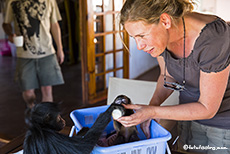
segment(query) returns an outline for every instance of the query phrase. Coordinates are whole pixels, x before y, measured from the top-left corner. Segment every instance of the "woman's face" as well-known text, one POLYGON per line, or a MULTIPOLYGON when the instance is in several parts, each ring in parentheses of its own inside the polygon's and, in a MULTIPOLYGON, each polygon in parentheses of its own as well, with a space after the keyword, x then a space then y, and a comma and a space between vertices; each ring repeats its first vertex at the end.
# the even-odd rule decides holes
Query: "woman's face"
POLYGON ((142 21, 139 21, 135 22, 126 22, 124 25, 125 28, 129 35, 135 39, 137 45, 137 49, 142 50, 148 53, 153 57, 157 57, 162 53, 163 53, 168 43, 169 37, 169 35, 167 30, 160 21, 158 24, 148 24, 142 21))

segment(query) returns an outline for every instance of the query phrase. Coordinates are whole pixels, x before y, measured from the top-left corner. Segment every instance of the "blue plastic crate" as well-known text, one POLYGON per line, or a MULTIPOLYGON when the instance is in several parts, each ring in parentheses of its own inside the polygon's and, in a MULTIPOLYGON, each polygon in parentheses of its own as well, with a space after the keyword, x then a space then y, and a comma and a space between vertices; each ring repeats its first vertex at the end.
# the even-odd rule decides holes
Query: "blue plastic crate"
MULTIPOLYGON (((122 144, 113 146, 105 147, 101 147, 97 145, 95 147, 93 151, 92 150, 92 154, 164 154, 166 153, 167 145, 167 141, 171 138, 171 134, 161 126, 153 120, 152 119, 150 128, 151 130, 151 135, 150 139, 146 139, 146 138, 140 127, 140 125, 136 126, 139 133, 138 135, 140 139, 139 141, 122 144)), ((108 107, 108 105, 104 105, 106 106, 95 107, 82 109, 75 110, 70 113, 70 116, 74 123, 76 131, 77 132, 83 127, 91 127, 99 115, 101 113, 105 111, 108 107)), ((111 121, 108 125, 105 130, 105 133, 110 133, 114 131, 113 125, 113 121, 111 121)), ((170 153, 169 149, 167 153, 170 153)))

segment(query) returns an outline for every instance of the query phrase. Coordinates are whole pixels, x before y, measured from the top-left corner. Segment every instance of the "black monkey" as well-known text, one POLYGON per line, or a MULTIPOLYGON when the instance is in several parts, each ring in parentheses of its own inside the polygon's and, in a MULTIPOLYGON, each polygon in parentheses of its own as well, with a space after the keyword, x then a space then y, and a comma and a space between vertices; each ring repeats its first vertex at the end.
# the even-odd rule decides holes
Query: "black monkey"
MULTIPOLYGON (((139 140, 138 133, 136 126, 126 127, 125 127, 120 123, 118 121, 114 120, 113 122, 115 130, 116 130, 117 134, 117 136, 114 142, 114 145, 126 143, 130 142, 137 141, 139 140)), ((126 109, 121 105, 124 104, 131 104, 131 102, 130 98, 124 95, 120 95, 118 96, 117 96, 113 103, 113 104, 117 104, 115 107, 115 109, 119 109, 124 111, 123 116, 129 116, 134 113, 134 111, 130 109, 126 109), (119 103, 120 105, 119 107, 118 105, 119 103)))
POLYGON ((105 112, 101 113, 91 128, 83 136, 79 135, 71 137, 65 135, 58 132, 65 126, 65 122, 60 115, 60 111, 58 107, 58 103, 48 102, 41 102, 43 103, 36 104, 33 108, 26 112, 26 122, 29 127, 27 132, 25 138, 23 146, 24 150, 24 154, 90 154, 97 142, 99 138, 109 122, 111 121, 111 114, 113 110, 116 105, 112 104, 108 108, 105 112))
POLYGON ((106 141, 106 143, 99 143, 101 142, 97 143, 102 146, 110 146, 115 145, 137 141, 139 140, 138 133, 136 126, 129 127, 125 127, 115 119, 117 118, 114 112, 118 110, 119 115, 117 116, 128 116, 134 113, 134 111, 130 109, 125 109, 123 105, 121 104, 131 104, 131 102, 130 98, 124 95, 120 95, 118 96, 117 96, 112 104, 116 104, 116 106, 114 106, 114 110, 112 114, 113 114, 114 119, 113 123, 115 131, 114 133, 108 135, 106 141))

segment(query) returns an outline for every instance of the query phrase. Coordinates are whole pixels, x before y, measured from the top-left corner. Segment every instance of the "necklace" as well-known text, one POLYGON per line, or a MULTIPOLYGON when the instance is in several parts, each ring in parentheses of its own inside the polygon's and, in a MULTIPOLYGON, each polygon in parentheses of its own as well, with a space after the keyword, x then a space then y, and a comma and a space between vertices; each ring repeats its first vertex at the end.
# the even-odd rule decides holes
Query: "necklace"
POLYGON ((185 39, 186 31, 184 18, 182 17, 183 24, 184 34, 184 50, 183 55, 184 53, 183 58, 183 87, 185 84, 185 39))
POLYGON ((183 74, 183 78, 182 85, 181 85, 177 83, 171 82, 167 82, 166 79, 166 75, 167 59, 167 55, 165 50, 164 56, 165 54, 165 61, 164 76, 164 87, 170 89, 179 91, 183 91, 185 88, 185 39, 186 31, 184 18, 182 17, 183 24, 184 36, 184 41, 183 56, 183 71, 182 69, 183 74))

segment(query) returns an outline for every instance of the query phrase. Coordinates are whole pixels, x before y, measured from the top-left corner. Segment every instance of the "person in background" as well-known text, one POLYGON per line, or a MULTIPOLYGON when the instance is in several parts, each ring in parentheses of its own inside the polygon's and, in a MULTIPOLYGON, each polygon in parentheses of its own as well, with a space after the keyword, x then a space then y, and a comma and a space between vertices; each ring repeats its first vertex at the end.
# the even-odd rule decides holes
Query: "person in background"
POLYGON ((13 37, 18 36, 23 36, 23 47, 17 47, 17 58, 15 78, 18 82, 22 90, 22 94, 24 99, 26 103, 29 108, 33 107, 36 97, 35 93, 35 89, 40 88, 42 95, 42 102, 53 102, 52 87, 54 85, 64 84, 64 82, 61 70, 59 64, 62 64, 64 60, 64 54, 61 39, 61 33, 58 21, 62 19, 57 5, 55 0, 8 0, 6 4, 6 8, 3 26, 4 31, 8 35, 9 41, 13 42, 13 37), (54 48, 52 41, 52 36, 57 46, 57 53, 54 48), (13 28, 11 25, 12 21, 14 24, 13 28))
POLYGON ((149 105, 124 105, 129 109, 133 109, 137 112, 129 116, 125 116, 118 119, 124 126, 129 127, 140 123, 145 133, 149 138, 149 125, 151 119, 170 119, 178 121, 179 137, 179 149, 183 151, 183 146, 190 145, 198 148, 187 148, 190 152, 213 153, 230 154, 230 82, 229 78, 230 62, 230 26, 218 16, 199 13, 193 11, 194 2, 190 0, 126 0, 120 12, 120 27, 123 26, 130 36, 135 39, 138 49, 144 51, 157 58, 161 72, 157 82, 157 86, 149 105), (179 105, 165 106, 159 106, 175 90, 180 91, 179 101, 179 105))

